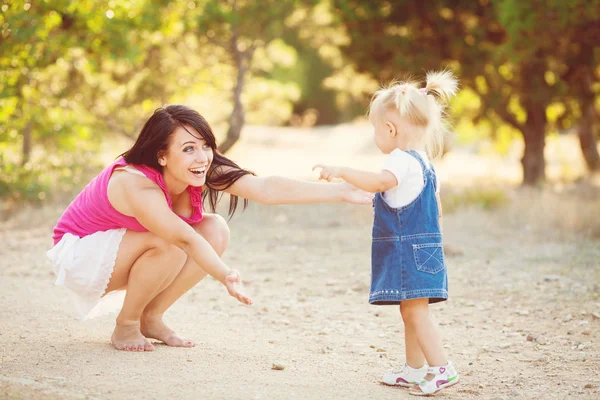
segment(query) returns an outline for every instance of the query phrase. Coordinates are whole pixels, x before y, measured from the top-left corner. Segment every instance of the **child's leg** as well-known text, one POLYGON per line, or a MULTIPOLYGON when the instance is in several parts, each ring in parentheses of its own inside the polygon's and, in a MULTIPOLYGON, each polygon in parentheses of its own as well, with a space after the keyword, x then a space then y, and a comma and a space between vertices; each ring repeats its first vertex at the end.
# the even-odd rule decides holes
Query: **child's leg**
MULTIPOLYGON (((430 366, 442 366, 447 364, 447 360, 441 339, 433 322, 429 317, 428 302, 428 298, 402 301, 400 308, 402 317, 405 325, 407 363, 411 366, 409 358, 418 364, 420 362, 419 351, 423 354, 429 365, 430 366), (414 349, 418 347, 419 353, 414 349)), ((422 363, 414 366, 418 367, 423 365, 422 363)))
MULTIPOLYGON (((422 367, 425 363, 425 357, 418 341, 417 335, 415 331, 413 326, 406 323, 406 320, 404 324, 405 340, 405 344, 406 364, 412 368, 418 369, 422 367)), ((400 310, 403 308, 400 306, 400 310)), ((402 313, 403 319, 404 321, 404 317, 402 313)))

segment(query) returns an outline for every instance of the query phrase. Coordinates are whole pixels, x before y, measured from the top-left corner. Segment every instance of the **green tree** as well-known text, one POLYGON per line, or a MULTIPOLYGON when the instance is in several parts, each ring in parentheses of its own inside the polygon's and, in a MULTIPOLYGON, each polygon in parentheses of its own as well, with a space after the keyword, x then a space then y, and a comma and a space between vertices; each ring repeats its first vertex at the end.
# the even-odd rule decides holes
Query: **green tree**
POLYGON ((267 47, 301 22, 290 18, 296 9, 313 5, 316 1, 306 0, 267 0, 259 2, 248 0, 209 0, 201 3, 202 6, 188 12, 189 31, 194 33, 201 43, 208 43, 219 47, 225 50, 226 62, 233 67, 233 78, 234 82, 231 99, 233 105, 228 121, 228 128, 225 140, 220 144, 219 149, 223 153, 229 150, 238 140, 245 121, 245 111, 242 96, 249 76, 255 63, 257 54, 266 55, 258 51, 267 47))
MULTIPOLYGON (((459 74, 462 86, 474 90, 482 100, 478 118, 499 119, 521 133, 526 144, 522 160, 524 184, 534 184, 545 179, 545 165, 544 156, 545 136, 550 127, 547 115, 548 108, 552 103, 566 102, 582 92, 575 89, 579 82, 576 73, 566 80, 563 68, 573 56, 573 51, 558 52, 555 46, 568 32, 579 32, 568 37, 573 41, 566 47, 583 49, 584 44, 596 56, 600 45, 592 42, 580 34, 598 23, 600 1, 572 0, 535 0, 524 2, 514 0, 478 1, 465 2, 453 0, 440 0, 433 2, 410 0, 392 2, 386 1, 335 0, 334 5, 352 40, 350 45, 344 48, 345 54, 357 64, 359 70, 369 72, 382 81, 391 80, 400 70, 419 75, 424 71, 450 66, 459 74)), ((589 69, 595 63, 594 58, 585 62, 589 69)))

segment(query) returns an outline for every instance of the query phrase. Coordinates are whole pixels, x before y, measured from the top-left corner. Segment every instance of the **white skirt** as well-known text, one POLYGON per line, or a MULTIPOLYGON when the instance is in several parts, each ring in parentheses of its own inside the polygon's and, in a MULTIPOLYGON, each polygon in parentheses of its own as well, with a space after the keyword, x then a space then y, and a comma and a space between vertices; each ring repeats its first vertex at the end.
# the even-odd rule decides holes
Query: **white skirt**
POLYGON ((54 247, 46 253, 52 264, 57 278, 55 284, 64 286, 71 290, 74 294, 75 305, 81 319, 85 320, 118 310, 122 307, 125 291, 113 291, 103 296, 110 280, 114 267, 119 247, 126 230, 122 228, 99 232, 81 238, 67 232, 54 247))

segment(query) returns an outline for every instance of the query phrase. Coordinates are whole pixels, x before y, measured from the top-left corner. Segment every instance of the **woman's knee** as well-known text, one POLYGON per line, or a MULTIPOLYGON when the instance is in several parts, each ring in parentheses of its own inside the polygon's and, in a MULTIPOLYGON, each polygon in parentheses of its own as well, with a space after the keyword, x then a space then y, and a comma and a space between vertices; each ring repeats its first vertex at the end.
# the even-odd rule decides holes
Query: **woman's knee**
POLYGON ((181 269, 187 258, 186 254, 183 250, 161 238, 156 235, 152 235, 152 239, 148 241, 149 248, 145 251, 147 256, 155 257, 169 261, 164 264, 169 266, 169 267, 181 269))
POLYGON ((230 233, 229 227, 225 219, 221 216, 217 214, 206 214, 200 224, 194 226, 195 230, 210 244, 218 255, 222 255, 226 249, 229 243, 230 233))

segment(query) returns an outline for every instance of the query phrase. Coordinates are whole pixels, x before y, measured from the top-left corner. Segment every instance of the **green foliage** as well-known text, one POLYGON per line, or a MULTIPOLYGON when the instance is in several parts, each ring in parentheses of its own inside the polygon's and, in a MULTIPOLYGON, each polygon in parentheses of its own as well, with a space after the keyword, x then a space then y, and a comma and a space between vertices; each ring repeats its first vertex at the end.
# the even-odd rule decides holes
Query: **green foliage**
POLYGON ((424 71, 450 67, 458 74, 462 87, 471 89, 479 97, 480 106, 472 117, 477 121, 487 120, 495 124, 500 121, 521 133, 525 141, 525 152, 523 161, 526 183, 533 183, 544 178, 543 136, 557 126, 566 127, 573 124, 583 100, 598 95, 591 90, 600 79, 597 72, 600 50, 600 0, 535 0, 529 1, 507 0, 472 1, 459 2, 448 0, 426 2, 415 0, 404 0, 392 2, 385 0, 334 0, 333 4, 337 16, 346 29, 351 40, 348 45, 342 47, 345 54, 359 69, 384 82, 392 80, 401 72, 422 76, 424 71), (548 108, 559 102, 565 106, 561 116, 553 121, 547 121, 548 108))
POLYGON ((6 159, 0 154, 0 197, 9 207, 26 204, 37 204, 57 196, 67 195, 71 196, 85 184, 91 176, 99 170, 100 166, 94 153, 75 152, 68 154, 64 154, 60 157, 56 156, 49 156, 44 161, 30 162, 24 165, 13 163, 6 159))

